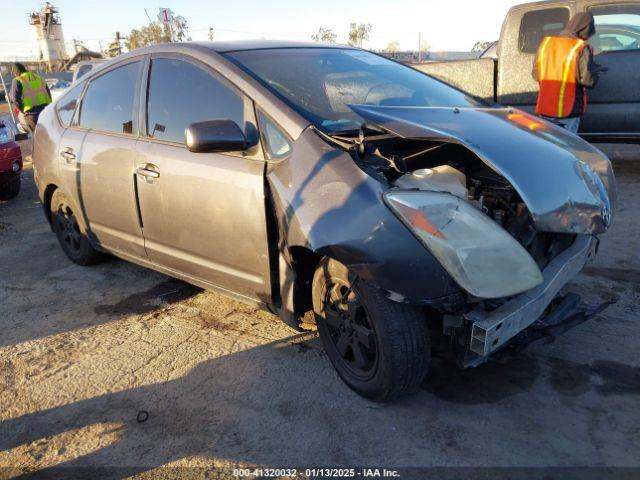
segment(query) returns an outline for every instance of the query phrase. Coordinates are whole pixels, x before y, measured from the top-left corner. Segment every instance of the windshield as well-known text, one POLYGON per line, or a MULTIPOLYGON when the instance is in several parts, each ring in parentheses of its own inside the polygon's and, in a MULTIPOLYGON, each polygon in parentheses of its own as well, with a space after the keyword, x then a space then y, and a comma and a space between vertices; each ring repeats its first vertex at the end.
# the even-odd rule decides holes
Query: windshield
POLYGON ((332 48, 285 48, 229 52, 225 55, 265 85, 317 127, 328 133, 334 133, 359 128, 364 120, 353 112, 348 105, 363 104, 383 106, 423 106, 458 107, 479 106, 480 102, 449 86, 411 68, 374 54, 360 50, 332 48))

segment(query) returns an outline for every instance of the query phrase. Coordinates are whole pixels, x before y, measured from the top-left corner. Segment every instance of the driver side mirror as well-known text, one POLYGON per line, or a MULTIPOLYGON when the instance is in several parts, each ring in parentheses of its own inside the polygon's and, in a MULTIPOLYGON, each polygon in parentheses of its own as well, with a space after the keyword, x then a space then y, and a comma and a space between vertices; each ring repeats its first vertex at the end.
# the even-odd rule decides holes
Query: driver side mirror
POLYGON ((189 124, 185 130, 186 144, 189 151, 196 153, 231 152, 236 152, 246 150, 248 146, 246 137, 238 124, 231 120, 212 120, 189 124))

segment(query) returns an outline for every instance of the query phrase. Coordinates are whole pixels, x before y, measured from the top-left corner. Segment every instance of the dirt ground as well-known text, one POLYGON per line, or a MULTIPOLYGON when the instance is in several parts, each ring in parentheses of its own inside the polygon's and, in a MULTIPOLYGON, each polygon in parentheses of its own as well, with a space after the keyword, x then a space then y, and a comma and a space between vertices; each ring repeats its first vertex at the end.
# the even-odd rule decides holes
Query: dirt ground
POLYGON ((613 228, 602 240, 599 257, 568 287, 592 301, 618 300, 614 306, 548 345, 535 345, 512 359, 462 371, 443 359, 434 359, 431 373, 418 394, 391 405, 372 404, 351 392, 338 378, 314 336, 296 334, 272 316, 215 293, 206 292, 115 258, 90 268, 77 267, 65 258, 44 218, 28 164, 23 177, 23 190, 17 199, 0 204, 0 479, 53 467, 119 467, 114 476, 154 476, 167 466, 212 467, 242 465, 314 467, 343 465, 403 467, 571 467, 575 466, 640 467, 640 216, 640 150, 614 148, 619 186, 619 205, 613 228))

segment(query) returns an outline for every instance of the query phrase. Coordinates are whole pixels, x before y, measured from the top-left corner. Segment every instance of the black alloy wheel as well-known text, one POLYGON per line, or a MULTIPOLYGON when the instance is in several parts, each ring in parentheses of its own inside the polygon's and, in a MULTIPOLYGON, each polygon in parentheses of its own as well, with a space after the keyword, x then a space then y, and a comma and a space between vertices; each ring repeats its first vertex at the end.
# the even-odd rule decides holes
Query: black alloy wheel
POLYGON ((57 189, 52 196, 50 208, 52 229, 56 235, 61 246, 67 257, 75 263, 84 266, 93 264, 103 259, 104 255, 93 247, 87 236, 83 231, 72 205, 64 194, 57 189))
POLYGON ((389 299, 384 291, 369 281, 353 275, 346 266, 330 258, 325 258, 318 264, 313 278, 312 289, 313 309, 318 331, 326 353, 338 374, 347 385, 362 396, 377 401, 388 401, 419 388, 428 371, 430 356, 430 345, 425 312, 420 308, 395 302, 389 299))
POLYGON ((71 255, 76 256, 80 254, 82 247, 82 234, 77 220, 69 205, 64 203, 59 205, 57 210, 53 216, 53 220, 56 224, 56 231, 60 232, 61 243, 65 252, 69 252, 71 255))
POLYGON ((324 304, 325 320, 333 348, 354 375, 365 380, 369 378, 374 374, 378 364, 378 349, 374 330, 369 320, 368 315, 357 294, 351 286, 341 279, 332 279, 333 283, 329 285, 325 293, 324 304))

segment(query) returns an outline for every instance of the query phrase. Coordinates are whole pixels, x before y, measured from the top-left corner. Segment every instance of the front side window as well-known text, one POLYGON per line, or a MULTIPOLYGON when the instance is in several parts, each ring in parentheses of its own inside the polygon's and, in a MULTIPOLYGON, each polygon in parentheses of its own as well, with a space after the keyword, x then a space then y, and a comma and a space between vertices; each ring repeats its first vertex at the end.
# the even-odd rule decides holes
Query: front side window
POLYGON ((106 73, 91 81, 83 98, 81 106, 79 123, 81 127, 108 132, 129 134, 133 132, 134 104, 136 85, 140 66, 140 62, 135 62, 117 68, 106 73))
POLYGON ((243 131, 245 126, 244 111, 244 100, 236 91, 203 69, 189 62, 175 59, 156 59, 152 61, 149 83, 147 111, 147 123, 148 135, 154 138, 183 144, 185 140, 185 128, 192 123, 210 120, 233 120, 243 131))
POLYGON ((640 50, 640 5, 636 4, 616 4, 593 7, 590 10, 594 16, 596 27, 596 33, 590 42, 597 53, 611 51, 640 50))
POLYGON ((64 95, 57 104, 56 109, 57 113, 62 124, 67 128, 72 122, 74 113, 76 109, 77 103, 85 84, 81 84, 76 86, 64 95))
POLYGON ((328 133, 357 129, 365 121, 351 110, 350 105, 363 104, 382 106, 418 106, 457 107, 476 106, 480 104, 461 92, 414 69, 369 52, 344 48, 283 48, 230 52, 225 55, 254 77, 317 127, 328 133))
POLYGON ((569 8, 552 8, 533 11, 528 12, 523 15, 520 27, 519 38, 519 50, 524 53, 536 53, 543 39, 548 36, 554 36, 560 33, 568 23, 570 14, 569 8))

